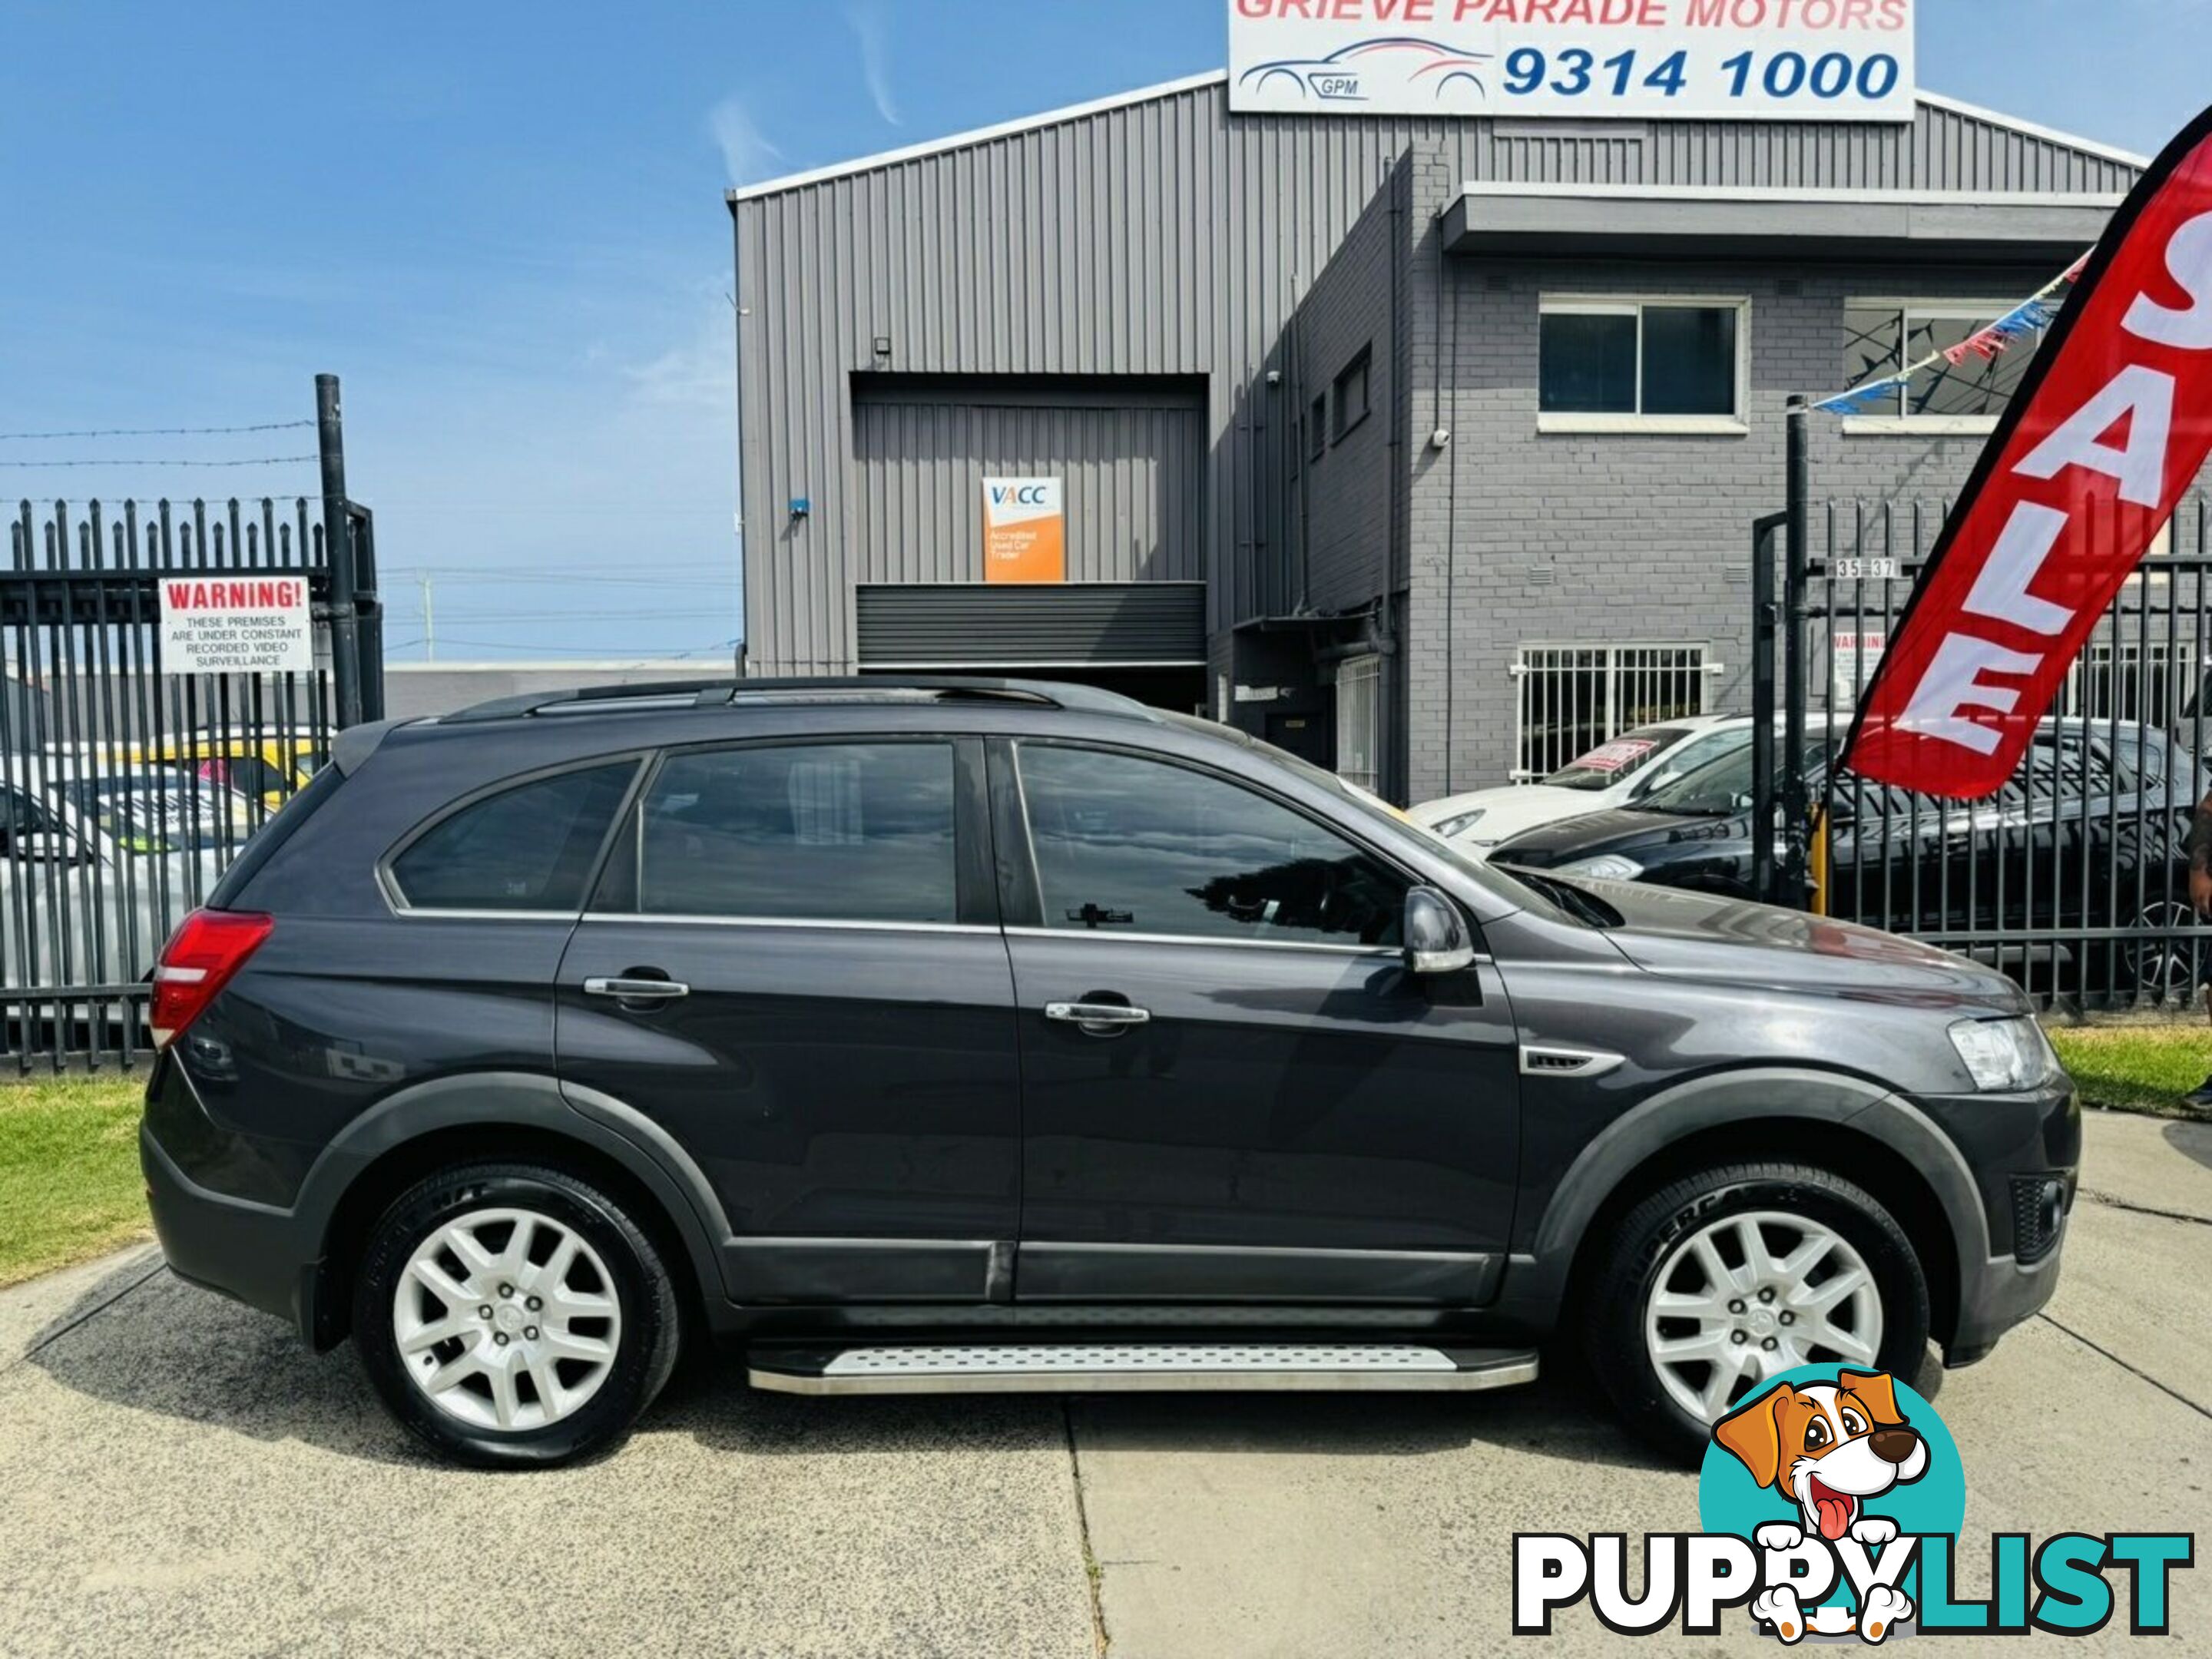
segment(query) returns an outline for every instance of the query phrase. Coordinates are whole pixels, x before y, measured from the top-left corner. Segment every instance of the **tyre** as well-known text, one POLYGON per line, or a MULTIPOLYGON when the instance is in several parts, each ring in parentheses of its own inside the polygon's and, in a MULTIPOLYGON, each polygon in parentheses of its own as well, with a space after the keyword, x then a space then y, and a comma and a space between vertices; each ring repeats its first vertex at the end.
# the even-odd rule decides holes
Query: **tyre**
POLYGON ((1591 1367, 1630 1426, 1662 1449, 1687 1462, 1703 1455, 1711 1424, 1774 1374, 1795 1366, 1839 1361, 1911 1377, 1917 1373, 1929 1338, 1929 1304, 1925 1275, 1909 1239, 1881 1203, 1856 1185, 1824 1169, 1778 1162, 1713 1168, 1673 1182, 1640 1202, 1622 1218, 1589 1285, 1582 1330, 1591 1367))
POLYGON ((618 1201, 580 1177, 553 1167, 487 1162, 441 1171, 403 1193, 374 1224, 354 1285, 353 1329, 366 1371, 394 1417, 445 1456, 480 1466, 551 1467, 615 1445, 662 1389, 677 1359, 680 1319, 675 1286, 654 1243, 618 1201))

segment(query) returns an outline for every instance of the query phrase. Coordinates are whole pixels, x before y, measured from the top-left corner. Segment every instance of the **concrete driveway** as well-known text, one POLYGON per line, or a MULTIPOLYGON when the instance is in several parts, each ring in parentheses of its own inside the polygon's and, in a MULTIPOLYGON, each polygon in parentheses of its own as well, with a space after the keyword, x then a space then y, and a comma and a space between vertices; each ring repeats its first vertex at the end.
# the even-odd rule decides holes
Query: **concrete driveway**
MULTIPOLYGON (((0 1654, 39 1655, 774 1655, 1147 1656, 1491 1654, 1506 1644, 1509 1541, 1516 1528, 1682 1530, 1695 1525, 1692 1478, 1654 1467, 1573 1381, 1474 1396, 1198 1396, 811 1401, 748 1392, 732 1376, 682 1383, 619 1455, 582 1469, 520 1477, 455 1471, 425 1462, 370 1399, 349 1350, 309 1357, 276 1323, 176 1281, 146 1248, 0 1295, 0 1654)), ((1980 1368, 1932 1378, 1969 1478, 1968 1534, 2212 1527, 2212 1127, 2098 1115, 2090 1124, 2086 1188, 2057 1299, 1980 1368)), ((2175 1578, 2175 1626, 2185 1650, 2212 1651, 2212 1565, 2175 1578)), ((1623 1644, 1577 1608, 1533 1652, 1617 1651, 1623 1644)), ((1653 1650, 1773 1653, 1746 1632, 1695 1644, 1662 1636, 1653 1650)), ((1968 1590, 1986 1570, 1966 1548, 1968 1590)), ((2125 1644, 2118 1626, 2084 1646, 2125 1644)))

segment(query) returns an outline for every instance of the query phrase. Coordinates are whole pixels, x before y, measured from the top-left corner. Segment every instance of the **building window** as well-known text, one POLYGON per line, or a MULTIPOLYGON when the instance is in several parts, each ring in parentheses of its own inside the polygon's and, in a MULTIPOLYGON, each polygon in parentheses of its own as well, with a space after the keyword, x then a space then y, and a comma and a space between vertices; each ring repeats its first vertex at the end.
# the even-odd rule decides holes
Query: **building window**
POLYGON ((1662 431, 1735 434, 1745 430, 1747 301, 1741 300, 1544 299, 1540 305, 1539 427, 1547 431, 1662 431))
MULTIPOLYGON (((2039 331, 1990 357, 1970 352, 1956 365, 1943 362, 1922 371, 1879 404, 1846 419, 1846 430, 1983 433, 1990 431, 2020 383, 2043 338, 2039 331)), ((1899 371, 1904 365, 1963 343, 2012 307, 2013 301, 1916 302, 1885 300, 1847 301, 1843 371, 1845 385, 1853 386, 1899 371)))
POLYGON ((1331 441, 1338 441, 1366 418, 1370 411, 1369 388, 1370 349, 1364 347, 1337 376, 1333 389, 1334 422, 1331 441))
POLYGON ((1519 682, 1516 781, 1544 777, 1626 731, 1706 713, 1706 681, 1718 666, 1707 661, 1707 647, 1701 644, 1647 644, 1625 645, 1538 644, 1521 647, 1512 672, 1519 682))
POLYGON ((1307 453, 1310 459, 1317 460, 1325 453, 1328 441, 1328 395, 1325 392, 1315 398, 1310 408, 1307 423, 1307 453))
POLYGON ((1380 728, 1380 702, 1382 692, 1382 659, 1376 653, 1346 659, 1339 665, 1335 684, 1337 773, 1346 780, 1373 793, 1381 787, 1380 728))

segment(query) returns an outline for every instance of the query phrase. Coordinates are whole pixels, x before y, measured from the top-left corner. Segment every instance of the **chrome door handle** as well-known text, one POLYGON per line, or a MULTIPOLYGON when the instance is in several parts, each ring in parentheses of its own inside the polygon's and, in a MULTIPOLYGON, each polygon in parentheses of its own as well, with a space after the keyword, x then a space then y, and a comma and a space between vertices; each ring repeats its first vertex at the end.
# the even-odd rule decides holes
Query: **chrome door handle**
POLYGON ((1152 1018, 1148 1010, 1123 1004, 1085 1002, 1054 1002, 1046 1004, 1044 1012, 1048 1019, 1074 1024, 1085 1033, 1095 1036, 1114 1036, 1126 1028, 1144 1024, 1152 1018))
POLYGON ((672 1000, 689 996, 689 985, 668 980, 617 976, 586 978, 581 989, 588 995, 609 997, 624 1000, 672 1000))

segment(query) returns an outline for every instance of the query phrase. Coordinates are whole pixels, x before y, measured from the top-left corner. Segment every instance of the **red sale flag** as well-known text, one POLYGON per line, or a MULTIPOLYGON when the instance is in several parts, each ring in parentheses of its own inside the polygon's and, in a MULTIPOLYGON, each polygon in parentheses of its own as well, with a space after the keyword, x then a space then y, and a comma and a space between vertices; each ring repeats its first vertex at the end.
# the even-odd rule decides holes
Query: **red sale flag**
POLYGON ((2165 149, 2116 213, 1954 507, 1862 702, 1844 758, 1859 775, 1941 796, 1972 799, 1993 794, 2018 764, 2073 661, 2212 452, 2212 110, 2206 111, 2165 149))

